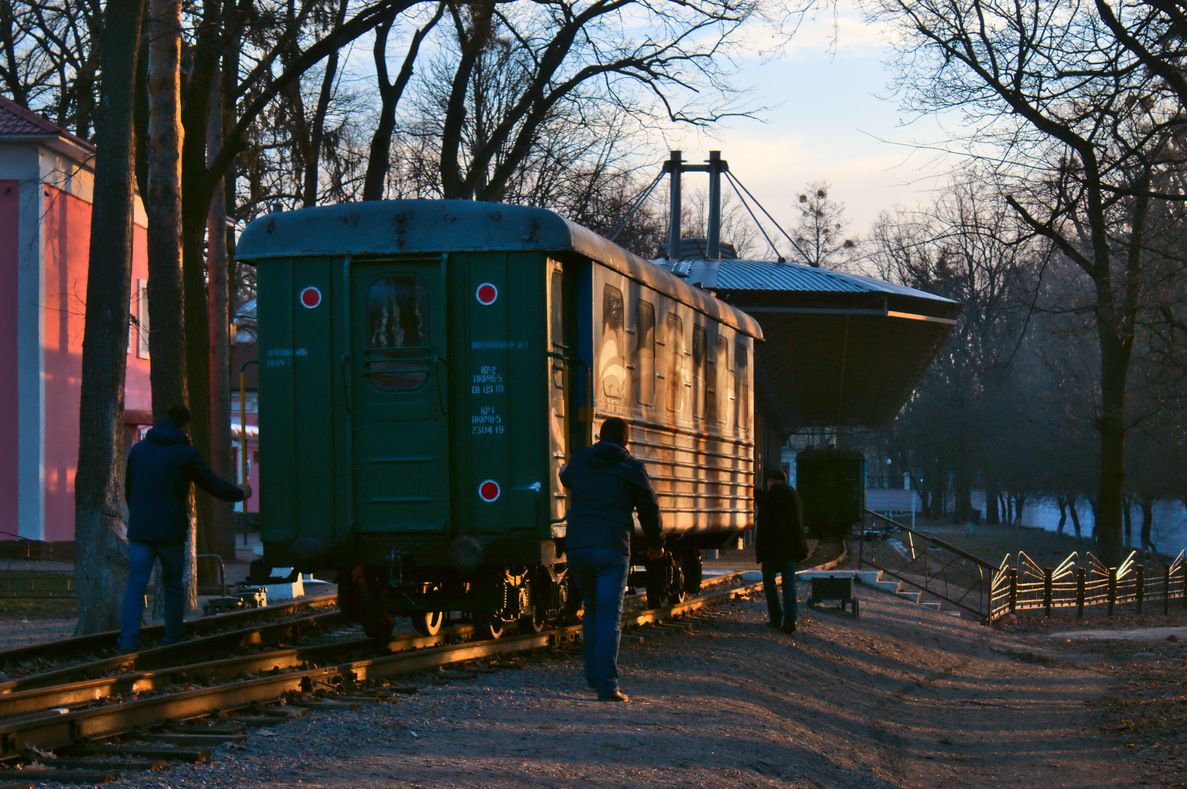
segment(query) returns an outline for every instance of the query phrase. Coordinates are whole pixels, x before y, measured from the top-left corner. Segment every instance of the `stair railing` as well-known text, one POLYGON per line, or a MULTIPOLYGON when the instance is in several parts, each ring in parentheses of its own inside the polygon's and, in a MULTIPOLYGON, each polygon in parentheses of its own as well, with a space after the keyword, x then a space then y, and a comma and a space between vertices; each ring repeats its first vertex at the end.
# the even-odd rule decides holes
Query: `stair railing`
POLYGON ((978 617, 983 624, 992 622, 991 612, 996 604, 994 590, 1002 587, 993 582, 1008 568, 997 567, 945 541, 918 531, 896 520, 866 509, 858 542, 858 567, 870 567, 978 617))

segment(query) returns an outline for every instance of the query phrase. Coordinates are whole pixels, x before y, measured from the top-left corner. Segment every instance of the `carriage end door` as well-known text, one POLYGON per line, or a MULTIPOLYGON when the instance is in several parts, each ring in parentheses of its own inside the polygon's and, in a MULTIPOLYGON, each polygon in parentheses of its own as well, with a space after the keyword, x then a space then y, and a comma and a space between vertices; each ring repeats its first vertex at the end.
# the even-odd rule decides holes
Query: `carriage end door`
POLYGON ((443 260, 421 261, 354 264, 351 279, 351 349, 349 359, 351 426, 354 524, 356 532, 443 532, 449 527, 446 320, 443 260))

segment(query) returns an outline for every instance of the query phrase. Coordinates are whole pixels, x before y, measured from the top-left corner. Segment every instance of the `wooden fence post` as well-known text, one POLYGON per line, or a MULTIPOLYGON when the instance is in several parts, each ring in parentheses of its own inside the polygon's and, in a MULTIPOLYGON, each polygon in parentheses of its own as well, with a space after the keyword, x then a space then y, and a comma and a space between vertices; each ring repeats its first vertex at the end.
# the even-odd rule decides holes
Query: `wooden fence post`
POLYGON ((1143 610, 1145 575, 1143 565, 1135 565, 1136 583, 1136 613, 1141 614, 1143 610))
POLYGON ((1044 587, 1043 587, 1045 615, 1050 618, 1052 612, 1053 598, 1053 569, 1048 567, 1044 569, 1044 587))
POLYGON ((1117 583, 1117 568, 1111 566, 1108 570, 1107 605, 1107 612, 1109 616, 1113 616, 1116 601, 1117 583))
POLYGON ((1077 617, 1082 618, 1084 614, 1086 591, 1086 570, 1083 568, 1076 568, 1076 595, 1077 617))
POLYGON ((1009 612, 1013 614, 1016 610, 1017 594, 1018 574, 1016 569, 1011 568, 1008 572, 1009 588, 1009 612))
POLYGON ((1170 594, 1171 593, 1170 586, 1171 582, 1170 577, 1170 567, 1164 567, 1164 588, 1163 603, 1164 601, 1163 611, 1164 615, 1169 614, 1170 594))

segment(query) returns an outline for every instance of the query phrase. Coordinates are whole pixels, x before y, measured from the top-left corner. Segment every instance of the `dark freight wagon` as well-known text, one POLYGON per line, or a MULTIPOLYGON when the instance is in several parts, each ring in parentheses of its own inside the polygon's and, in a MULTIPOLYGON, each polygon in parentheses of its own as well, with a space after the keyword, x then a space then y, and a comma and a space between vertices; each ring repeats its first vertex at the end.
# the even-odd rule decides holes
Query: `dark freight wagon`
POLYGON ((760 329, 753 319, 591 232, 545 210, 463 201, 391 201, 308 209, 260 218, 240 238, 238 258, 257 266, 260 363, 261 517, 266 565, 339 569, 340 603, 378 635, 391 628, 391 614, 408 614, 422 631, 439 628, 442 611, 464 611, 495 634, 511 621, 537 627, 569 604, 563 556, 565 494, 557 473, 574 450, 587 445, 604 417, 623 416, 632 426, 632 452, 646 464, 659 496, 670 555, 647 571, 649 594, 662 599, 699 586, 701 549, 722 545, 750 525, 755 456, 753 429, 753 358, 760 329))

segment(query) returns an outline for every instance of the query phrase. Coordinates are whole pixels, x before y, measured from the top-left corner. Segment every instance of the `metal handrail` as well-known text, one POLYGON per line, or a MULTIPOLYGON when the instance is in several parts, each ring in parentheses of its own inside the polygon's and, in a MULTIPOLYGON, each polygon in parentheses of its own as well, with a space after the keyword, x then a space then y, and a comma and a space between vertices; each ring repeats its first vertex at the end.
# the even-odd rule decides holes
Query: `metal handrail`
POLYGON ((867 508, 865 514, 867 518, 879 519, 905 537, 900 551, 908 565, 919 564, 918 572, 897 571, 884 561, 866 556, 864 535, 859 545, 858 566, 869 565, 911 586, 926 592, 978 616, 985 623, 991 622, 991 611, 995 604, 994 592, 997 587, 995 580, 1003 569, 990 564, 982 559, 943 540, 919 531, 867 508), (922 583, 917 580, 922 575, 922 583), (976 601, 969 599, 975 595, 976 601))

